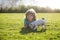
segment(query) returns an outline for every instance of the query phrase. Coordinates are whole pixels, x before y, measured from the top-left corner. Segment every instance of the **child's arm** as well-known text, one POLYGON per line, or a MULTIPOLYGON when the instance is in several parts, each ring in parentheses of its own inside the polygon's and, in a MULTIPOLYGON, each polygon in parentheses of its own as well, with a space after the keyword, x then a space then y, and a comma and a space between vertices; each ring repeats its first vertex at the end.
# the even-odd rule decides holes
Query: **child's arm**
POLYGON ((25 18, 24 21, 24 28, 27 28, 27 22, 25 18))

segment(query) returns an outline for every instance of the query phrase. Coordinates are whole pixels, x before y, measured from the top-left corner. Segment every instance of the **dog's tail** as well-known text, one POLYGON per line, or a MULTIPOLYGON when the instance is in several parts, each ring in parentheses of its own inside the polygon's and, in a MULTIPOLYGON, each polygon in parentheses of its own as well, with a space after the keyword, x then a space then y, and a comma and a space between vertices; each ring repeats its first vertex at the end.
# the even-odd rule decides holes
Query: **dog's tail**
POLYGON ((45 20, 45 18, 42 18, 42 20, 45 20))

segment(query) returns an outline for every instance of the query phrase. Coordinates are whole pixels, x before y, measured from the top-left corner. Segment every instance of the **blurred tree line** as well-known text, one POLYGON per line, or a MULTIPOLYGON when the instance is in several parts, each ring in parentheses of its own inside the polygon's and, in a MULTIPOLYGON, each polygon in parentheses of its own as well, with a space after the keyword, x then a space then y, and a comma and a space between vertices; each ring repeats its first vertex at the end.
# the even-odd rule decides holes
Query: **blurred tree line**
POLYGON ((60 9, 52 9, 48 7, 44 7, 32 6, 27 6, 21 5, 17 7, 13 7, 13 6, 9 8, 7 7, 4 8, 0 7, 0 13, 25 13, 28 9, 33 8, 37 13, 41 13, 39 12, 44 13, 60 13, 60 9))
POLYGON ((24 4, 24 0, 1 0, 0 5, 0 13, 25 13, 28 9, 33 8, 37 13, 41 13, 39 12, 44 13, 60 13, 60 9, 52 9, 48 7, 43 7, 37 6, 33 6, 27 5, 29 6, 22 5, 24 4), (17 5, 18 2, 19 5, 17 5))

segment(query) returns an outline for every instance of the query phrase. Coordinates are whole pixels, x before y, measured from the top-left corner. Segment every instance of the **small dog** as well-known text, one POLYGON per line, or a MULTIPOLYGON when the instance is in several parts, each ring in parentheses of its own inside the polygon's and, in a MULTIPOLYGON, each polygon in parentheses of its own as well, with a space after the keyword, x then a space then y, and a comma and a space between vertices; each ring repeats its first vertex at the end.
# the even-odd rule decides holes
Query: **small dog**
POLYGON ((29 24, 30 28, 34 30, 36 30, 39 25, 43 25, 44 30, 46 28, 45 23, 45 19, 43 18, 38 20, 37 20, 29 24))

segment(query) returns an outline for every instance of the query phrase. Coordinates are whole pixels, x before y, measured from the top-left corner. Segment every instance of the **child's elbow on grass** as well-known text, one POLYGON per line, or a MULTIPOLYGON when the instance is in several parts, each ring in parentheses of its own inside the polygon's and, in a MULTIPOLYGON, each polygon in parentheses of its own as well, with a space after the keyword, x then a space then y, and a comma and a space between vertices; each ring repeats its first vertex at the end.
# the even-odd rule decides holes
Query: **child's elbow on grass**
POLYGON ((27 25, 24 25, 24 28, 27 28, 27 25))

